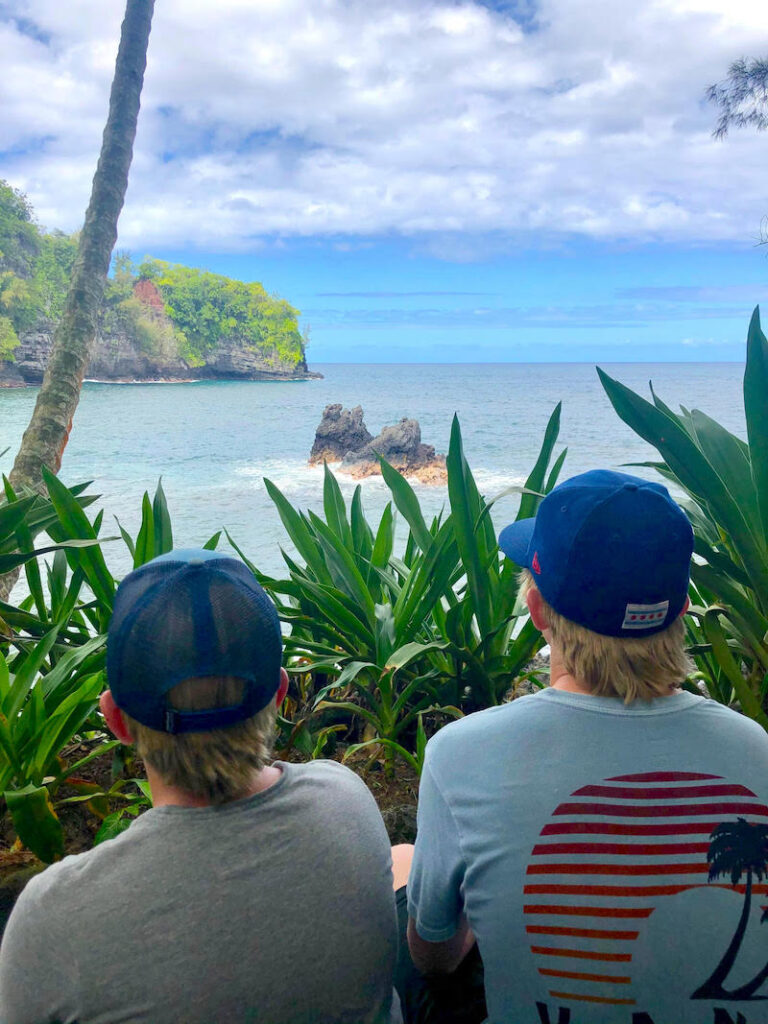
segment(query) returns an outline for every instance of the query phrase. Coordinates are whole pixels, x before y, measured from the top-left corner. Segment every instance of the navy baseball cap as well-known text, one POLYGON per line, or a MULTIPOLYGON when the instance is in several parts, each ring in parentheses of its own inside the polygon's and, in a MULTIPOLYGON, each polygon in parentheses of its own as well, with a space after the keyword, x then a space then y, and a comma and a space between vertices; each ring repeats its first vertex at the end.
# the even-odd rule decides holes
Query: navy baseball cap
POLYGON ((693 540, 690 522, 664 486, 631 475, 598 469, 574 477, 553 489, 539 504, 536 517, 517 521, 506 527, 499 536, 499 547, 513 562, 530 570, 540 592, 552 608, 567 619, 600 634, 617 637, 643 637, 666 629, 683 611, 687 597, 693 540))
POLYGON ((168 733, 199 732, 231 726, 250 717, 268 705, 279 689, 282 646, 280 623, 275 606, 244 562, 211 550, 185 549, 173 551, 158 557, 131 572, 118 586, 107 641, 107 680, 117 706, 146 727, 168 733), (241 679, 245 684, 242 702, 234 706, 197 710, 177 710, 167 703, 167 693, 185 679, 224 675, 241 679))

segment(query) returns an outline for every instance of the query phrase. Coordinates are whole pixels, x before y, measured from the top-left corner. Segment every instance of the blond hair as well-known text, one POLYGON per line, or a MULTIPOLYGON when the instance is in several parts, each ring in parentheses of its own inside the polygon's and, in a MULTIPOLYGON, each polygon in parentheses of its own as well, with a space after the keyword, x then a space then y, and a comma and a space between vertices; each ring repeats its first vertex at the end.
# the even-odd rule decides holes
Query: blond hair
MULTIPOLYGON (((272 699, 267 706, 252 717, 229 727, 200 732, 170 734, 154 730, 136 721, 124 712, 123 717, 134 739, 139 756, 159 774, 164 781, 212 804, 221 804, 241 796, 247 789, 254 777, 270 760, 277 712, 275 703, 272 699)), ((179 710, 197 710, 236 705, 243 699, 244 680, 231 677, 201 677, 184 680, 168 692, 169 705, 179 710)))
MULTIPOLYGON (((541 596, 553 643, 557 646, 566 671, 595 696, 621 697, 626 704, 638 699, 646 700, 667 695, 684 680, 693 668, 684 648, 685 627, 681 616, 663 631, 644 637, 612 637, 596 633, 565 618, 553 609, 541 596)), ((521 596, 536 588, 534 579, 527 569, 520 574, 521 596)))

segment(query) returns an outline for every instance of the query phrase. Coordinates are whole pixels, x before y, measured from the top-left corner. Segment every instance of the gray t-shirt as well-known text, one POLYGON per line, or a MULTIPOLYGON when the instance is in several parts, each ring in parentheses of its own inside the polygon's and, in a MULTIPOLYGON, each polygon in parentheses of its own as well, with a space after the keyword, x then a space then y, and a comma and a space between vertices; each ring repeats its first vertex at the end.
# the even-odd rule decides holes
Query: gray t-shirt
POLYGON ((270 789, 220 808, 162 807, 145 812, 124 834, 80 856, 67 857, 30 881, 11 916, 0 952, 0 1020, 5 1024, 149 1022, 156 1024, 220 1024, 254 1022, 261 1024, 378 1024, 389 1020, 397 940, 389 842, 378 809, 367 788, 352 772, 337 763, 320 761, 302 765, 280 763, 283 775, 270 789))
POLYGON ((430 942, 452 937, 465 910, 484 961, 489 1022, 506 1024, 768 1024, 768 923, 762 923, 768 898, 768 735, 755 723, 713 702, 685 693, 625 707, 621 701, 549 689, 448 725, 429 742, 420 791, 416 849, 409 885, 409 910, 419 934, 430 942))

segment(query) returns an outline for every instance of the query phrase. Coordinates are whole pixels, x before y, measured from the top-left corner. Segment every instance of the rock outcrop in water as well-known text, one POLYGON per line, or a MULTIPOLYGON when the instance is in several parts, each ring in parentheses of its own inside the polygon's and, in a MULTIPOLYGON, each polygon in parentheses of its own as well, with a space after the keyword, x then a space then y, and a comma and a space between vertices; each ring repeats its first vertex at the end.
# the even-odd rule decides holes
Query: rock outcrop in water
POLYGON ((310 454, 310 465, 324 461, 340 463, 339 470, 356 478, 380 474, 379 454, 403 475, 415 477, 423 483, 441 484, 446 481, 445 457, 435 452, 434 446, 421 443, 421 429, 417 420, 404 417, 399 423, 384 427, 378 436, 372 438, 363 421, 363 409, 359 406, 347 411, 339 404, 326 406, 310 454))
POLYGON ((343 409, 342 404, 333 404, 326 407, 316 433, 309 460, 311 465, 324 462, 337 462, 342 461, 347 452, 360 450, 373 440, 363 421, 363 411, 361 405, 349 410, 343 409))

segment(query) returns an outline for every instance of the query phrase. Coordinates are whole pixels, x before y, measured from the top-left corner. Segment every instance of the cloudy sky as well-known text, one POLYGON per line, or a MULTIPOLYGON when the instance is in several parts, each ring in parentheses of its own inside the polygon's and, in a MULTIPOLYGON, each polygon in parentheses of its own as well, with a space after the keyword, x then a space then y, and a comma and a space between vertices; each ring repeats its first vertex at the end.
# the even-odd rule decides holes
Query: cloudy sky
MULTIPOLYGON (((747 316, 756 302, 768 302, 768 248, 755 247, 767 207, 768 132, 734 131, 721 143, 710 136, 717 115, 703 95, 738 56, 768 56, 768 21, 762 0, 387 0, 157 0, 130 188, 120 226, 119 247, 260 281, 295 304, 312 331, 312 361, 702 360, 742 358, 747 316)), ((74 231, 82 220, 100 143, 124 0, 0 0, 0 176, 27 192, 43 225, 74 231)))

